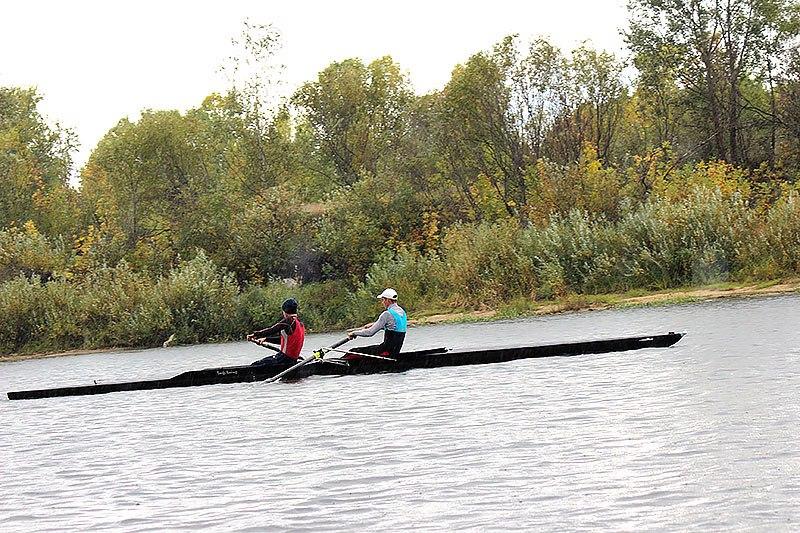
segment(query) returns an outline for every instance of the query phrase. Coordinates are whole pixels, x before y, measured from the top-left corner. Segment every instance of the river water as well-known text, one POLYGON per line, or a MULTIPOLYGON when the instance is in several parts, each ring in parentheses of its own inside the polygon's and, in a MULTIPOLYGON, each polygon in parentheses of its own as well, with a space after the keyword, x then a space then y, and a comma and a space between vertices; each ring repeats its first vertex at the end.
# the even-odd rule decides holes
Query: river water
MULTIPOLYGON (((682 331, 688 335, 673 348, 413 371, 402 374, 312 378, 295 383, 237 384, 28 401, 0 401, 0 527, 1 531, 326 530, 390 531, 405 530, 626 530, 797 531, 800 521, 800 295, 649 308, 578 313, 489 323, 411 328, 408 349, 444 345, 455 347, 498 346, 682 331)), ((250 362, 264 355, 261 348, 247 343, 226 344, 52 358, 0 364, 0 392, 55 386, 168 377, 185 370, 250 362)), ((315 335, 306 339, 309 348, 331 344, 341 335, 315 335)))

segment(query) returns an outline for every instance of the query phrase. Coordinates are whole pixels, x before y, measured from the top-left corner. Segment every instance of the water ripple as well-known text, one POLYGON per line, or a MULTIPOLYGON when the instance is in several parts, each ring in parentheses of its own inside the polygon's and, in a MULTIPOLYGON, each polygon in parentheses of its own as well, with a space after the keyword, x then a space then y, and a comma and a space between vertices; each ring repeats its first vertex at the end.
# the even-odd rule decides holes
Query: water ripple
MULTIPOLYGON (((289 384, 239 384, 21 402, 0 402, 0 531, 193 531, 199 529, 235 531, 364 531, 473 530, 487 531, 688 530, 797 530, 800 513, 800 449, 796 435, 800 420, 800 297, 707 303, 663 308, 583 313, 497 323, 414 328, 409 348, 446 344, 456 347, 479 346, 492 337, 498 346, 677 330, 690 334, 672 349, 558 359, 517 361, 506 364, 410 371, 405 374, 311 379, 289 384)), ((232 344, 25 361, 0 365, 0 391, 82 383, 101 377, 105 382, 172 375, 190 369, 239 363, 259 357, 257 346, 232 344)), ((309 338, 309 347, 333 343, 337 334, 309 338)))

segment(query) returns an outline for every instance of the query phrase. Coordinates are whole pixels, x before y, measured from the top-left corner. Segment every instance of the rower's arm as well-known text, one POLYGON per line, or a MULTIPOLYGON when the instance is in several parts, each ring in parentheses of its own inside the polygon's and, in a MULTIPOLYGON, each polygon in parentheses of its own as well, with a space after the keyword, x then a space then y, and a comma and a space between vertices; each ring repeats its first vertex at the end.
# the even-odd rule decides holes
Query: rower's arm
POLYGON ((252 335, 254 339, 270 342, 280 342, 280 334, 284 329, 288 327, 288 323, 284 320, 282 320, 267 328, 253 332, 252 335))
POLYGON ((381 330, 387 325, 388 321, 389 313, 386 311, 384 311, 375 322, 368 326, 362 329, 352 332, 352 336, 369 337, 374 335, 381 330))

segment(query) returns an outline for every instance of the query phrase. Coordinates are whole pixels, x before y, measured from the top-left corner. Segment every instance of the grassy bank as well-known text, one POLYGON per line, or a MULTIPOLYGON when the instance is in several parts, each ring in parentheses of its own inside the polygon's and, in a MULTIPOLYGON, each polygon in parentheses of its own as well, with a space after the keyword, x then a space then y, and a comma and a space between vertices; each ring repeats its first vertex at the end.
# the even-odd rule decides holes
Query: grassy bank
POLYGON ((547 225, 523 227, 513 221, 456 225, 445 233, 438 248, 425 252, 404 248, 379 258, 361 279, 339 279, 292 285, 280 280, 258 285, 243 284, 202 252, 159 275, 131 268, 126 262, 80 271, 79 256, 71 263, 43 240, 38 253, 31 253, 24 234, 6 234, 0 257, 0 272, 16 272, 0 284, 0 354, 33 354, 114 347, 154 347, 170 339, 180 345, 241 339, 248 332, 274 322, 282 300, 290 295, 299 299, 304 320, 312 332, 338 330, 371 321, 378 310, 374 295, 386 287, 394 287, 415 321, 431 321, 437 314, 465 318, 504 317, 621 305, 645 305, 767 290, 779 280, 794 280, 800 273, 800 199, 792 192, 769 207, 752 207, 735 195, 699 190, 677 201, 655 200, 630 208, 614 220, 577 210, 552 218, 547 225))
POLYGON ((653 292, 640 290, 618 293, 591 295, 572 295, 550 301, 517 300, 494 309, 472 310, 465 310, 454 312, 421 312, 413 322, 416 325, 475 322, 538 316, 569 312, 593 311, 606 309, 672 305, 713 300, 724 298, 739 298, 760 297, 800 293, 800 279, 795 278, 786 280, 774 280, 762 282, 720 283, 696 287, 684 287, 671 290, 653 292))
MULTIPOLYGON (((453 323, 485 322, 487 321, 548 315, 566 312, 581 312, 620 308, 672 305, 726 298, 748 298, 800 293, 800 278, 774 280, 762 282, 722 283, 693 287, 684 287, 666 291, 629 291, 625 293, 615 293, 592 295, 573 295, 548 301, 518 300, 490 309, 455 309, 438 306, 416 309, 410 322, 413 326, 453 323)), ((105 353, 125 346, 90 349, 78 349, 67 351, 23 353, 0 355, 0 362, 46 357, 92 353, 105 353)), ((380 308, 373 305, 373 309, 364 309, 376 315, 380 308)), ((321 331, 330 331, 347 327, 343 326, 321 331)))

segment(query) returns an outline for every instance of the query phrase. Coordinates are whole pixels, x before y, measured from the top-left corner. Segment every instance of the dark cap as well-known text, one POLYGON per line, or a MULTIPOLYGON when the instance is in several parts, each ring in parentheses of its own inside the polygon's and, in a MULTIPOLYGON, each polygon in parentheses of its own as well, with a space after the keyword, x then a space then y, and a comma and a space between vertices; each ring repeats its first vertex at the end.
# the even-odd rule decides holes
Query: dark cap
POLYGON ((283 311, 289 314, 297 314, 298 304, 297 300, 293 298, 289 298, 284 301, 281 306, 283 311))

